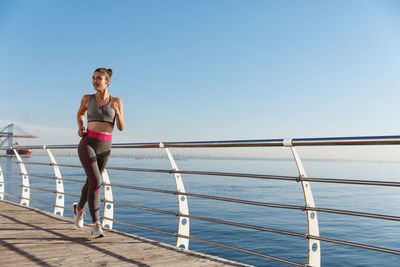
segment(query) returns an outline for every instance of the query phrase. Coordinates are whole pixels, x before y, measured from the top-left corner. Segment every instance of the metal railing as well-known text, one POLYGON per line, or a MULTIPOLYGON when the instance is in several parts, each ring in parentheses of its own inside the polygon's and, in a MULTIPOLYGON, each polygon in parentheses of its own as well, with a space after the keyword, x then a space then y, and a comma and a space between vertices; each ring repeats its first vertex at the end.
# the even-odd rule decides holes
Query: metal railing
MULTIPOLYGON (((112 145, 113 149, 136 149, 157 148, 165 150, 171 165, 171 169, 157 169, 118 167, 110 167, 106 169, 130 172, 165 173, 174 175, 176 187, 176 191, 145 187, 121 185, 111 183, 106 170, 102 173, 104 189, 104 209, 102 218, 104 227, 112 228, 114 222, 167 235, 177 237, 176 247, 188 249, 190 240, 214 245, 289 264, 295 266, 321 266, 321 254, 320 241, 371 250, 400 256, 400 250, 384 248, 329 238, 320 236, 317 212, 329 213, 378 219, 383 220, 400 221, 400 217, 389 215, 316 207, 311 189, 310 182, 323 183, 335 183, 361 185, 393 187, 400 187, 400 182, 345 179, 336 179, 312 177, 307 177, 303 164, 294 146, 346 146, 379 145, 400 145, 400 136, 370 136, 368 137, 307 138, 255 140, 183 142, 143 143, 121 143, 112 145), (291 151, 298 170, 298 176, 281 176, 261 174, 187 170, 179 170, 169 148, 206 148, 224 147, 288 147, 291 151), (239 177, 249 179, 259 179, 291 181, 301 184, 305 203, 305 206, 261 202, 185 192, 182 174, 191 174, 209 176, 239 177), (303 238, 308 240, 308 262, 303 264, 256 252, 249 250, 198 238, 190 236, 190 219, 205 221, 225 225, 303 238), (213 200, 257 206, 283 209, 300 210, 306 213, 308 229, 307 233, 299 233, 281 230, 193 215, 189 215, 188 197, 213 200), (114 219, 114 205, 149 211, 178 217, 178 233, 171 233, 160 230, 124 222, 114 219), (174 195, 176 195, 178 202, 178 213, 173 212, 113 201, 112 187, 174 195)), ((44 145, 36 146, 1 147, 0 150, 13 149, 20 169, 20 173, 4 171, 0 168, 0 201, 6 195, 20 200, 20 204, 28 206, 30 201, 53 206, 55 214, 63 216, 65 196, 76 197, 80 196, 64 192, 63 181, 84 183, 80 180, 62 178, 59 167, 83 168, 81 165, 61 164, 57 163, 50 149, 76 149, 78 145, 44 145), (50 163, 36 162, 23 162, 16 149, 45 149, 50 157, 50 163), (54 170, 54 176, 48 176, 33 174, 28 174, 24 164, 52 166, 54 170), (37 178, 55 180, 56 190, 52 190, 36 188, 29 185, 29 176, 37 178), (37 190, 56 194, 55 204, 50 204, 30 198, 30 190, 37 190), (4 182, 4 174, 21 175, 22 181, 21 185, 4 182), (5 185, 23 188, 21 196, 13 195, 5 192, 5 185)))

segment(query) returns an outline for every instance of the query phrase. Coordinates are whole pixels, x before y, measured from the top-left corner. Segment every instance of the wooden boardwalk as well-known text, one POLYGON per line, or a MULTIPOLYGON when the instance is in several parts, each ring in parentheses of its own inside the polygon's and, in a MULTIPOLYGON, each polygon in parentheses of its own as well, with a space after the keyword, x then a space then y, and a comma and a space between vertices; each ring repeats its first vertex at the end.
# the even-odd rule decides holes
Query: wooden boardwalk
POLYGON ((192 267, 199 266, 248 266, 212 256, 180 249, 170 245, 113 230, 105 231, 106 237, 92 240, 88 238, 89 227, 87 226, 80 230, 76 229, 71 219, 55 215, 38 209, 25 207, 8 201, 0 201, 0 266, 102 266, 188 266, 192 267))

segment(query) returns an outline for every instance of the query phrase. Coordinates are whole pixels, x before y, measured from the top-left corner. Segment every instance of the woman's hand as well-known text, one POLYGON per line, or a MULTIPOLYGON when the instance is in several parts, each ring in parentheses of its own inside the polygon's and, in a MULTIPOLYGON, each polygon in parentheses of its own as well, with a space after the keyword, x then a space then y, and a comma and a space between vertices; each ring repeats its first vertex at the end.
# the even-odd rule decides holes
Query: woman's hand
POLYGON ((121 110, 120 107, 119 101, 114 98, 112 98, 111 104, 111 108, 115 110, 116 115, 120 115, 121 110))
POLYGON ((82 137, 86 135, 85 128, 86 127, 81 126, 83 127, 79 128, 78 133, 79 136, 82 137))
POLYGON ((123 130, 125 126, 123 108, 123 104, 121 99, 119 98, 112 98, 111 107, 111 108, 115 110, 116 120, 117 124, 117 128, 121 131, 123 130))

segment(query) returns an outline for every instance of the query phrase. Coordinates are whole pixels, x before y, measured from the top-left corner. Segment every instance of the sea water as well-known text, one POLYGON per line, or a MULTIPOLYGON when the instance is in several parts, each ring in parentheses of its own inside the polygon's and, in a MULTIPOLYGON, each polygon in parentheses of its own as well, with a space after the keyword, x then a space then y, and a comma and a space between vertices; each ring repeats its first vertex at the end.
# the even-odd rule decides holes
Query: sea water
MULTIPOLYGON (((304 200, 300 182, 291 181, 182 174, 186 192, 261 202, 304 206, 304 200)), ((304 264, 308 261, 308 241, 303 238, 253 230, 191 219, 190 224, 190 236, 224 244, 304 264)), ((190 197, 188 197, 189 211, 191 215, 305 234, 308 228, 305 211, 264 207, 190 197)), ((312 193, 317 207, 348 210, 399 216, 400 193, 398 187, 389 187, 320 183, 311 183, 312 193)), ((318 212, 320 236, 374 246, 400 250, 400 222, 318 212)), ((304 160, 304 165, 309 177, 316 177, 400 181, 400 164, 387 162, 324 161, 304 160)), ((194 159, 186 158, 176 162, 180 170, 195 170, 277 175, 298 176, 294 160, 194 159)), ((322 266, 400 266, 400 256, 324 242, 321 242, 321 256, 322 266)), ((177 233, 177 217, 116 205, 114 205, 114 219, 171 233, 177 233)), ((177 197, 173 195, 127 189, 112 187, 114 201, 177 213, 177 197)), ((176 191, 173 174, 107 170, 113 184, 155 188, 176 191)), ((285 264, 240 252, 198 242, 190 241, 189 249, 257 266, 290 266, 285 264)), ((171 169, 168 159, 143 159, 128 156, 124 157, 111 157, 108 167, 148 168, 153 169, 171 169)), ((176 244, 176 238, 154 232, 114 223, 113 228, 122 231, 170 244, 176 244)), ((62 178, 85 181, 86 177, 82 168, 60 167, 62 178)), ((54 176, 52 167, 26 164, 28 174, 48 176, 54 176)), ((30 177, 30 186, 55 191, 55 182, 52 180, 30 177)), ((43 202, 54 204, 55 194, 31 189, 31 198, 43 202)), ((4 171, 19 173, 19 167, 12 158, 0 158, 0 165, 4 171)), ((80 195, 82 184, 64 181, 64 189, 66 193, 80 195)), ((80 164, 76 156, 56 156, 58 164, 80 164)), ((21 184, 21 176, 4 173, 5 182, 17 184, 21 184)), ((27 162, 50 162, 46 155, 34 155, 30 158, 23 158, 27 162)), ((6 192, 19 196, 22 188, 5 185, 6 192)), ((30 206, 53 212, 53 207, 30 201, 30 206)), ((65 206, 69 207, 79 200, 73 197, 65 196, 65 206)), ((63 216, 72 217, 71 211, 66 210, 63 216)), ((6 196, 7 200, 18 202, 18 199, 6 196)), ((90 218, 86 215, 85 220, 90 223, 90 218)))

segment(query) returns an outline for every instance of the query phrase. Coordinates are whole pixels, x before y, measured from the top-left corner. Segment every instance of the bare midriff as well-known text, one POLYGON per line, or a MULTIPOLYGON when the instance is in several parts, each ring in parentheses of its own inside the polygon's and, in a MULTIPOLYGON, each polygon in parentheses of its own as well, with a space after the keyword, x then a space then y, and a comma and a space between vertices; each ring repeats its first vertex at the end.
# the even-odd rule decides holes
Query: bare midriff
POLYGON ((98 133, 107 134, 112 134, 112 133, 114 126, 112 123, 106 122, 102 122, 96 121, 94 122, 88 122, 87 126, 88 130, 90 130, 98 133))

